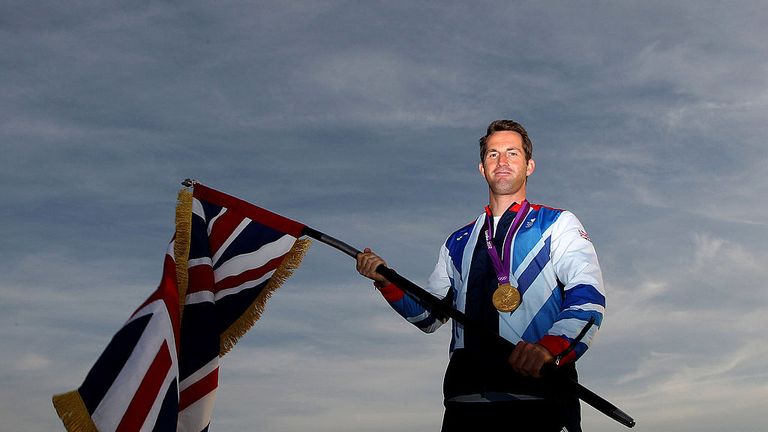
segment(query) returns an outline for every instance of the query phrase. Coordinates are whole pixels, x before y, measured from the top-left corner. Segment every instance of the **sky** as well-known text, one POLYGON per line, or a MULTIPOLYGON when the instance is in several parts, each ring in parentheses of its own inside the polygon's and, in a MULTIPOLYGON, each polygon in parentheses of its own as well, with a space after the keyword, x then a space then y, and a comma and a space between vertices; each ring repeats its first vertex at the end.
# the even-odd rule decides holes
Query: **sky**
MULTIPOLYGON (((607 292, 607 316, 593 345, 579 362, 581 382, 637 419, 636 431, 758 432, 767 430, 768 371, 765 366, 768 293, 764 284, 768 259, 768 44, 768 8, 760 1, 591 1, 367 2, 319 1, 119 2, 0 1, 0 333, 0 416, 3 430, 63 430, 50 396, 77 388, 110 339, 158 284, 180 182, 188 177, 314 227, 359 248, 371 247, 401 274, 422 285, 434 266, 440 244, 452 230, 473 220, 487 202, 487 188, 478 171, 478 139, 493 119, 512 118, 524 124, 533 140, 536 171, 528 181, 530 201, 573 211, 587 228, 598 252, 607 292)), ((221 380, 211 431, 371 431, 438 430, 442 416, 442 376, 448 360, 449 326, 427 336, 398 316, 355 269, 353 259, 316 242, 293 277, 275 293, 260 321, 222 361, 221 380)), ((625 429, 583 403, 583 429, 599 432, 625 429)))

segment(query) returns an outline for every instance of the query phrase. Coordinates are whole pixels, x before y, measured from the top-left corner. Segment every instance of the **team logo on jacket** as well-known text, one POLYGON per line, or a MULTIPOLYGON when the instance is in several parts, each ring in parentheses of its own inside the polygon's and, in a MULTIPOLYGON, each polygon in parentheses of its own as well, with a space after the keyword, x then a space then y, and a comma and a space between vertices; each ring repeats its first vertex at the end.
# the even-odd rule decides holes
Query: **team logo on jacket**
POLYGON ((535 217, 531 219, 526 223, 525 228, 527 229, 532 227, 536 219, 535 217))
POLYGON ((580 236, 586 240, 591 242, 592 241, 587 232, 583 230, 579 229, 579 232, 580 236))

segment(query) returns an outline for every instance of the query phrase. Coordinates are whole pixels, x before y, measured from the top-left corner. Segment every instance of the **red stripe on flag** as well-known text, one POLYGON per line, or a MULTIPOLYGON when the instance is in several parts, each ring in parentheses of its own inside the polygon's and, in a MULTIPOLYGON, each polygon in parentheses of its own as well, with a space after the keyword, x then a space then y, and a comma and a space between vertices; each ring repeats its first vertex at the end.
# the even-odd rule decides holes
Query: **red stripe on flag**
MULTIPOLYGON (((134 314, 152 302, 159 300, 165 301, 169 309, 171 309, 172 303, 177 300, 177 296, 172 295, 173 292, 178 292, 176 282, 176 271, 175 262, 172 256, 166 254, 164 258, 162 278, 158 288, 151 296, 134 311, 134 314), (170 298, 168 298, 168 294, 171 294, 170 298)), ((178 304, 172 306, 178 308, 178 304)))
POLYGON ((211 256, 214 256, 217 252, 233 233, 234 229, 244 220, 243 216, 229 209, 227 209, 222 215, 216 218, 210 232, 209 239, 210 250, 211 256))
POLYGON ((267 262, 264 266, 258 268, 245 271, 237 275, 227 277, 215 283, 214 293, 217 293, 223 290, 239 286, 247 282, 258 279, 265 275, 265 274, 278 268, 287 254, 284 254, 267 262))
POLYGON ((187 294, 189 294, 204 291, 208 291, 212 290, 214 283, 214 275, 212 267, 208 264, 201 264, 189 268, 188 271, 189 276, 188 281, 188 287, 187 294))
POLYGON ((133 397, 121 421, 116 430, 117 432, 126 431, 135 431, 139 430, 146 420, 146 418, 154 403, 158 398, 164 396, 159 394, 160 389, 164 382, 172 363, 168 344, 164 341, 161 347, 133 397))
POLYGON ((199 183, 195 183, 193 193, 194 197, 234 210, 259 223, 267 226, 275 230, 286 233, 296 238, 301 237, 305 225, 256 206, 247 202, 207 187, 199 183))
POLYGON ((172 255, 166 254, 164 260, 162 279, 156 291, 138 308, 134 312, 132 316, 154 301, 162 300, 170 317, 176 343, 176 349, 178 353, 180 338, 180 317, 178 288, 176 280, 176 267, 172 255))
POLYGON ((179 411, 181 411, 204 397, 213 391, 218 387, 218 378, 219 368, 217 368, 204 377, 188 387, 181 391, 179 402, 179 411))

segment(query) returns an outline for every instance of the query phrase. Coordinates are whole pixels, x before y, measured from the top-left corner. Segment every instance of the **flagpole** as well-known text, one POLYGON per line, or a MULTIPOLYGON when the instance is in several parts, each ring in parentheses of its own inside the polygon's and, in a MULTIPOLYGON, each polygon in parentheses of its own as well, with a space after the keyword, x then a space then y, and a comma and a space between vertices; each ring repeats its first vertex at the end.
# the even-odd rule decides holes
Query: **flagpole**
MULTIPOLYGON (((467 318, 465 314, 459 311, 399 274, 394 270, 387 267, 382 264, 377 267, 376 271, 399 288, 417 299, 435 314, 444 316, 452 319, 466 328, 482 332, 492 337, 498 342, 514 348, 514 344, 491 330, 467 318)), ((554 364, 545 364, 541 371, 542 375, 549 376, 555 376, 576 396, 599 411, 620 423, 630 428, 635 427, 635 420, 630 416, 617 407, 571 378, 561 374, 554 364)), ((307 236, 333 247, 355 259, 362 251, 340 240, 305 225, 303 232, 307 236)))

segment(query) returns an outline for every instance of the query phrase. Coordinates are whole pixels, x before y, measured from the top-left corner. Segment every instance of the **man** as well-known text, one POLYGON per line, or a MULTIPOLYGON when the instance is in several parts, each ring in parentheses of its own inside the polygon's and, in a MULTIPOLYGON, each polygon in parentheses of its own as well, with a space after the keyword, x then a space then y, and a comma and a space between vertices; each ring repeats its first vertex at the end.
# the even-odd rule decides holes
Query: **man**
MULTIPOLYGON (((486 424, 499 425, 509 431, 580 431, 580 412, 578 399, 558 389, 556 383, 540 375, 542 365, 553 362, 568 375, 576 379, 575 360, 585 352, 602 321, 605 303, 601 272, 593 245, 579 220, 570 212, 528 203, 526 191, 527 179, 535 170, 531 141, 522 125, 510 120, 497 120, 490 124, 480 142, 480 171, 489 187, 489 205, 475 221, 451 234, 440 248, 439 259, 425 289, 466 314, 467 319, 480 324, 516 344, 514 351, 501 346, 483 333, 473 332, 454 322, 450 358, 444 381, 444 406, 443 431, 475 430, 486 424)), ((397 312, 425 332, 435 332, 447 319, 435 315, 374 270, 386 262, 368 249, 357 256, 357 271, 371 280, 397 312)))

